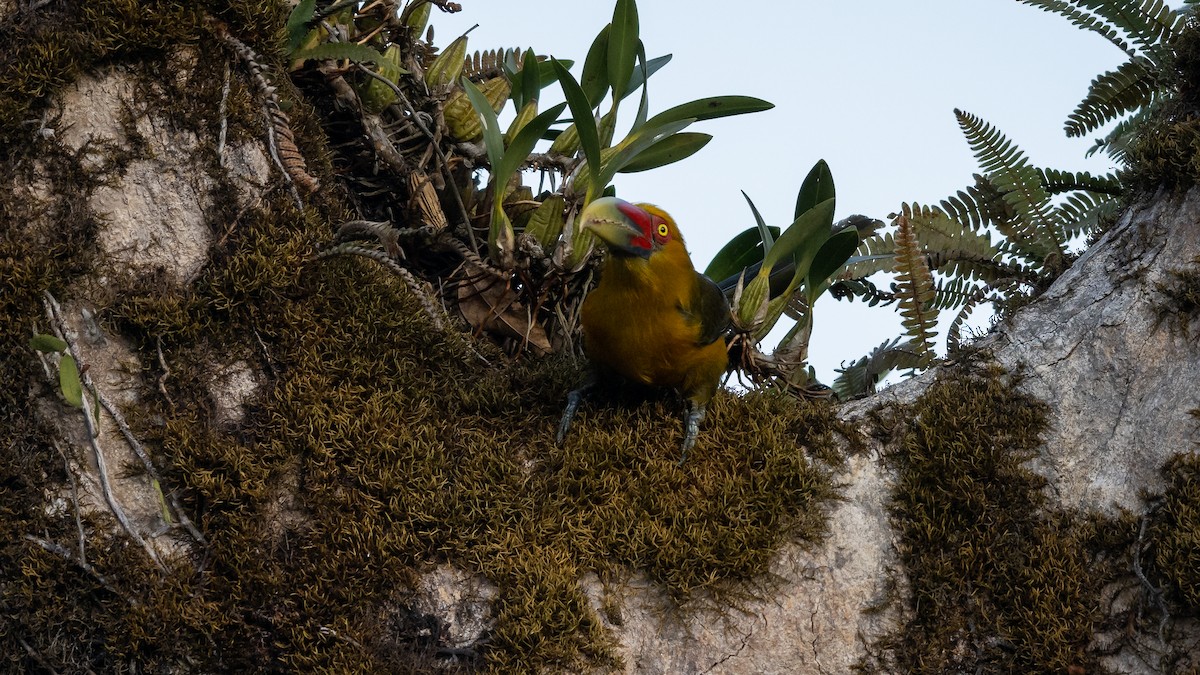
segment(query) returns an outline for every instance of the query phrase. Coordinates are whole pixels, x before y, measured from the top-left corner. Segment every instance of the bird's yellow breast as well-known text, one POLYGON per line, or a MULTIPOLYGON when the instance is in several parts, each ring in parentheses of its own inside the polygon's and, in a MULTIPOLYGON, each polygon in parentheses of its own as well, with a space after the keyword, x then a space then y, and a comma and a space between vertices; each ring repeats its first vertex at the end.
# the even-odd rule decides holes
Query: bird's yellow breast
POLYGON ((681 241, 672 241, 647 259, 613 255, 607 260, 599 284, 585 299, 581 318, 587 355, 592 361, 629 379, 647 385, 679 389, 688 398, 702 404, 711 398, 728 363, 723 339, 701 344, 703 329, 700 317, 689 314, 685 309, 695 306, 697 287, 696 273, 681 241))

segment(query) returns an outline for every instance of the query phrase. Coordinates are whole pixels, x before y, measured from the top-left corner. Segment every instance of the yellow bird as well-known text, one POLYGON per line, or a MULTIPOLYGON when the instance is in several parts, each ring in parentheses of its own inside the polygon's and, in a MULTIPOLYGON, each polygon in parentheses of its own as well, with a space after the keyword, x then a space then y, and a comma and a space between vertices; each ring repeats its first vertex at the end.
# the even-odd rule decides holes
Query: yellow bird
POLYGON ((593 376, 580 388, 570 393, 556 439, 562 443, 581 398, 594 386, 595 378, 614 375, 646 385, 673 389, 681 393, 687 403, 683 444, 683 458, 694 444, 708 402, 712 399, 729 364, 724 336, 731 320, 727 300, 715 283, 695 270, 676 224, 668 214, 652 204, 633 204, 611 197, 594 200, 580 215, 581 227, 593 231, 609 250, 598 285, 584 300, 581 318, 585 351, 593 367, 593 376))

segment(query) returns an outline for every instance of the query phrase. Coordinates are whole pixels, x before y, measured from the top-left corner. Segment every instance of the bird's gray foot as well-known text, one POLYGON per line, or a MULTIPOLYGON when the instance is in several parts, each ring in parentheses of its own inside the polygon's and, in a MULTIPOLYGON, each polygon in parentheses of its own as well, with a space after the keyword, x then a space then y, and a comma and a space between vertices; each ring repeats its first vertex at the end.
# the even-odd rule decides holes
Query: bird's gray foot
POLYGON ((706 411, 705 406, 693 402, 689 400, 687 403, 687 410, 685 418, 685 423, 684 436, 682 446, 682 455, 678 465, 682 465, 686 460, 688 452, 694 445, 699 431, 699 426, 705 417, 706 411))
POLYGON ((562 445, 569 430, 574 416, 580 403, 586 395, 588 395, 594 386, 594 381, 590 379, 582 385, 568 394, 567 404, 559 424, 556 439, 556 445, 562 445))

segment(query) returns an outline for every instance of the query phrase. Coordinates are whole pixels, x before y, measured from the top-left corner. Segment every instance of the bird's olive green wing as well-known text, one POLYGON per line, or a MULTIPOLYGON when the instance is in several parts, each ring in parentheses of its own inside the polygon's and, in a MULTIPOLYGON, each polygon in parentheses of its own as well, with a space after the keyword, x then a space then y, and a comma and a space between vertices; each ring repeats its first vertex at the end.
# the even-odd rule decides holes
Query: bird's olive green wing
POLYGON ((730 324, 730 308, 725 296, 717 285, 706 276, 697 272, 695 276, 696 289, 691 306, 679 308, 689 318, 699 322, 701 328, 697 343, 699 345, 707 345, 722 337, 730 324))

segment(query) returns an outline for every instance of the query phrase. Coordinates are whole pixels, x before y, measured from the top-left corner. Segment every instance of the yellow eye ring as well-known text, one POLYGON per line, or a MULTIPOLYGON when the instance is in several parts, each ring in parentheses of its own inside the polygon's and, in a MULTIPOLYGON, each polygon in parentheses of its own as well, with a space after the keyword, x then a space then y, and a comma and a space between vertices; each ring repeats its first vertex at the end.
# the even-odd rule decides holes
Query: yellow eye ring
POLYGON ((668 226, 664 222, 658 226, 657 232, 659 236, 664 237, 668 236, 669 232, 668 226))

